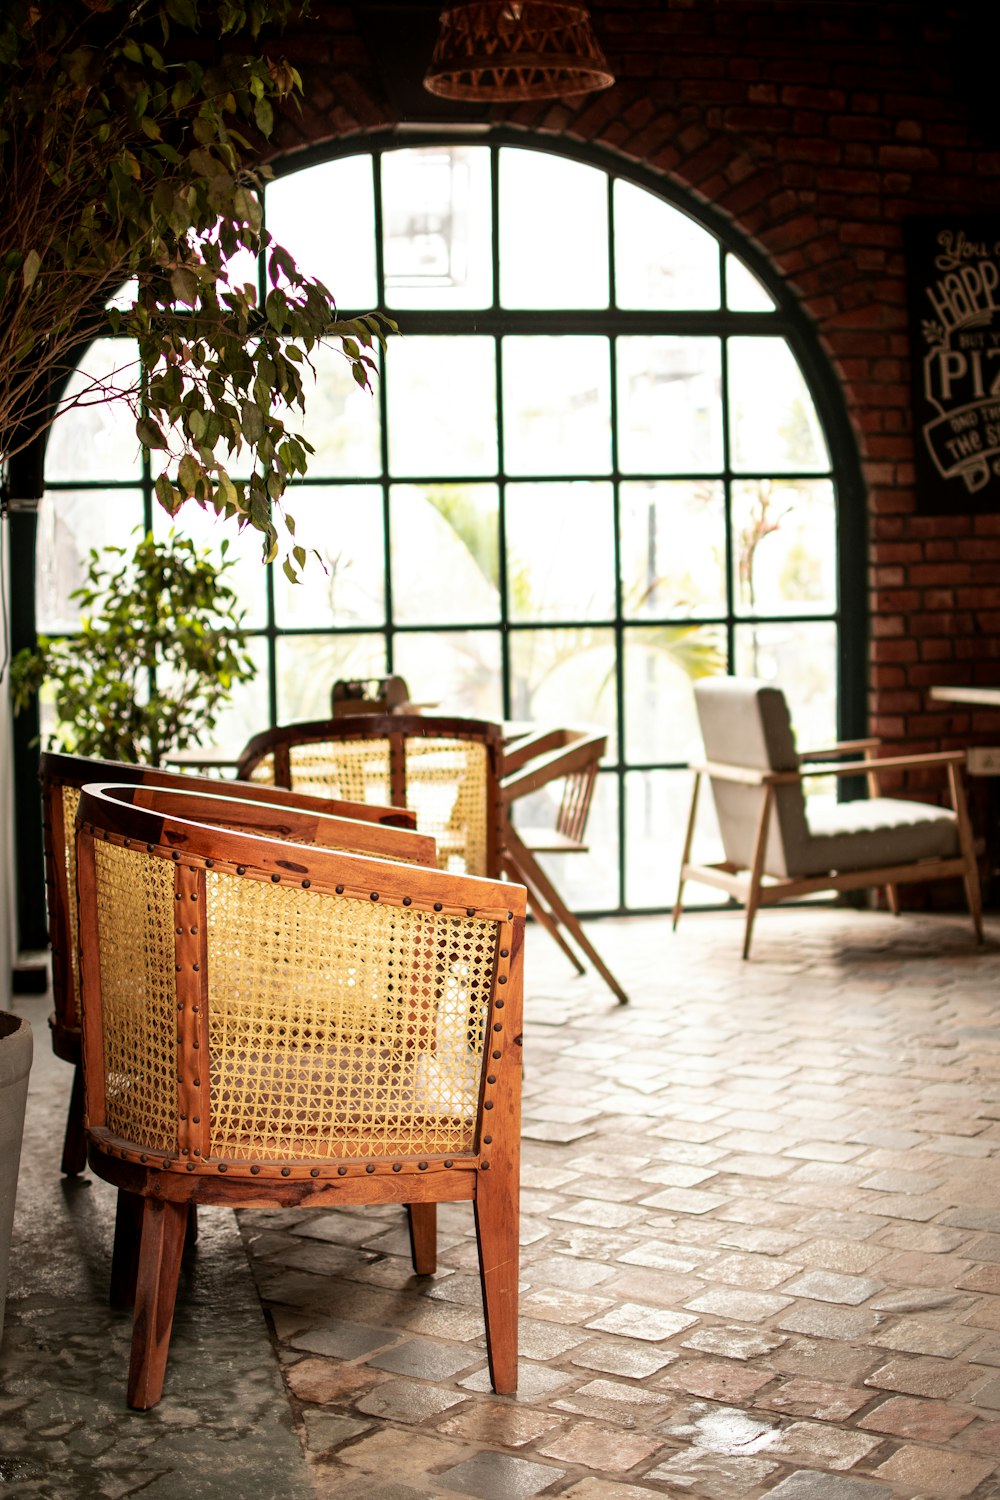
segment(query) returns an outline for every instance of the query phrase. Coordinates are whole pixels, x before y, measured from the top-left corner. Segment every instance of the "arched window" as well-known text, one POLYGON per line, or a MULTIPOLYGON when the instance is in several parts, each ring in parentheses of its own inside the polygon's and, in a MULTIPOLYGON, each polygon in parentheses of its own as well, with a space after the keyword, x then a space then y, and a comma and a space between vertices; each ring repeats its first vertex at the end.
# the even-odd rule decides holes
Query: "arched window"
MULTIPOLYGON (((610 746, 591 820, 593 854, 557 873, 568 900, 587 911, 662 908, 671 900, 687 794, 686 762, 699 745, 690 683, 699 674, 728 671, 777 679, 787 691, 801 739, 824 741, 856 729, 863 643, 842 580, 863 570, 852 457, 835 391, 814 342, 762 262, 715 218, 598 158, 539 148, 520 135, 487 138, 370 145, 280 176, 266 191, 266 224, 306 270, 329 284, 343 312, 381 306, 399 321, 374 397, 357 389, 342 358, 320 355, 303 431, 316 449, 308 474, 287 496, 299 540, 320 554, 298 586, 259 566, 255 536, 243 542, 239 579, 261 669, 220 727, 232 748, 269 723, 326 715, 334 678, 402 673, 416 701, 478 716, 605 725, 610 746)), ((154 502, 127 414, 105 406, 69 413, 55 425, 48 448, 37 583, 39 629, 70 630, 76 622, 67 601, 89 546, 124 538, 132 526, 170 527, 154 502)), ((130 350, 105 339, 84 360, 91 375, 128 362, 130 350)), ((211 524, 189 504, 184 527, 209 536, 211 524)))

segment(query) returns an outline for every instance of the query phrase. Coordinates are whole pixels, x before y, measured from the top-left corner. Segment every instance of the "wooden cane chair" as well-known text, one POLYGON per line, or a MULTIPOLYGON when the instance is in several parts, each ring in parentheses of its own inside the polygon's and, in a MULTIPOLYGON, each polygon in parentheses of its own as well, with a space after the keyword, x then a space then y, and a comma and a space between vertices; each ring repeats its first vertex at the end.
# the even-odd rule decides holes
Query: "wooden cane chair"
POLYGON ((474 1206, 491 1381, 496 1392, 513 1393, 517 1370, 518 1197, 524 891, 516 886, 262 837, 138 806, 135 787, 88 786, 82 792, 77 820, 82 1027, 89 1160, 96 1172, 142 1203, 127 1404, 141 1410, 156 1404, 162 1391, 186 1220, 192 1205, 329 1207, 377 1202, 412 1205, 415 1271, 432 1272, 435 1204, 469 1200, 474 1206))
POLYGON ((796 750, 787 704, 780 689, 756 680, 724 677, 695 683, 695 696, 707 760, 693 765, 695 778, 673 917, 674 928, 680 919, 685 883, 692 879, 721 889, 746 904, 743 958, 748 959, 755 916, 759 907, 824 891, 848 891, 884 887, 891 912, 899 915, 898 885, 957 877, 962 878, 977 941, 983 941, 979 876, 961 774, 965 751, 878 758, 878 739, 851 741, 803 754, 796 750), (880 777, 887 772, 935 770, 947 772, 952 808, 880 795, 880 777), (726 858, 706 865, 690 860, 701 779, 711 782, 726 858), (870 795, 868 799, 819 807, 807 803, 802 786, 806 777, 865 775, 870 795), (845 755, 860 755, 864 760, 837 760, 845 755))
POLYGON ((270 804, 279 810, 277 825, 271 817, 269 826, 278 833, 283 809, 301 814, 313 810, 351 820, 336 832, 342 847, 378 856, 433 863, 433 845, 413 833, 415 817, 404 809, 333 802, 271 788, 251 786, 146 767, 48 752, 40 757, 43 810, 45 862, 54 1008, 50 1021, 53 1052, 75 1068, 60 1170, 67 1175, 78 1175, 87 1164, 84 1132, 77 961, 75 851, 74 821, 82 787, 89 782, 113 780, 122 784, 199 789, 219 797, 270 804))
POLYGON ((388 803, 414 812, 417 830, 435 838, 439 868, 495 878, 501 874, 502 810, 499 783, 502 748, 500 727, 483 721, 410 714, 363 714, 280 726, 253 737, 241 753, 236 774, 242 779, 362 802, 388 803))
POLYGON ((557 728, 529 732, 518 736, 505 750, 501 788, 504 816, 501 865, 508 876, 526 886, 530 910, 582 974, 585 968, 560 928, 566 928, 622 1005, 629 998, 588 938, 582 927, 540 864, 536 856, 587 853, 586 828, 599 765, 606 749, 606 734, 583 728, 557 728), (537 827, 515 826, 511 817, 512 807, 520 798, 561 783, 561 794, 553 826, 537 827))
POLYGON ((406 680, 396 674, 387 677, 364 679, 339 679, 334 682, 331 693, 331 713, 334 717, 364 713, 386 713, 405 712, 409 701, 409 689, 406 680))

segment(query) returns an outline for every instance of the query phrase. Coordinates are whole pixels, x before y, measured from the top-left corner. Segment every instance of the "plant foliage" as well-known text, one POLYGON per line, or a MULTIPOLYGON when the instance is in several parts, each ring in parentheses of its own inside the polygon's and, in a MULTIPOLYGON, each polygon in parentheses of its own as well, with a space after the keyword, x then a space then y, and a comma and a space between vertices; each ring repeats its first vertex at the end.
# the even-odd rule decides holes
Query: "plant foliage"
POLYGON ((166 754, 199 743, 214 728, 220 708, 229 700, 233 686, 253 679, 257 667, 247 652, 236 596, 225 574, 232 566, 223 541, 221 562, 213 561, 209 551, 172 532, 164 541, 145 534, 131 555, 121 546, 90 551, 86 584, 71 595, 83 612, 79 634, 65 640, 40 637, 37 650, 22 650, 12 662, 11 693, 16 713, 44 688, 51 687, 58 723, 47 747, 89 756, 159 765, 166 754))
MULTIPOLYGON (((5 209, 0 221, 0 455, 9 461, 66 407, 52 398, 85 343, 102 332, 136 339, 140 358, 125 395, 135 414, 137 438, 152 456, 157 499, 172 516, 189 500, 260 531, 268 561, 278 553, 277 518, 288 480, 305 472, 310 446, 286 424, 290 413, 304 409, 304 375, 318 342, 333 339, 362 387, 370 384, 377 347, 394 325, 376 314, 339 320, 331 291, 305 274, 262 226, 261 189, 271 170, 256 164, 280 108, 292 105, 301 86, 297 72, 279 53, 275 39, 296 0, 7 0, 0 16, 0 171, 5 209), (265 289, 230 282, 228 264, 240 250, 262 256, 265 289), (236 457, 249 479, 232 479, 229 469, 236 457)), ((79 405, 113 399, 120 391, 96 380, 67 402, 79 405)), ((293 576, 306 559, 287 517, 291 541, 284 565, 293 576)))

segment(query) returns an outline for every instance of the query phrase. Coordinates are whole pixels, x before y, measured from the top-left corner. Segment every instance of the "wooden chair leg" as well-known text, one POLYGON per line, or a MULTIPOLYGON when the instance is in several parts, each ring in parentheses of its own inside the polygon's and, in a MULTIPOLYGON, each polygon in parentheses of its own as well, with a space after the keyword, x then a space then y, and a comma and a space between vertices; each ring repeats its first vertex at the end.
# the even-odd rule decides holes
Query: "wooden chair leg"
POLYGON ((517 1385, 519 1246, 518 1170, 503 1170, 495 1158, 491 1170, 477 1174, 474 1208, 484 1310, 487 1349, 492 1387, 497 1394, 515 1394, 517 1385))
POLYGON ((890 912, 894 916, 899 916, 901 911, 901 906, 898 891, 898 886, 889 884, 884 887, 887 904, 890 912))
POLYGON ((115 1231, 111 1267, 109 1303, 114 1310, 127 1311, 134 1307, 143 1211, 143 1198, 120 1188, 117 1197, 115 1231))
POLYGON ((61 1166, 62 1173, 67 1176, 78 1176, 86 1168, 86 1136, 84 1126, 84 1089, 81 1063, 76 1063, 67 1115, 61 1166))
POLYGON ((949 765, 948 769, 951 798, 957 821, 960 846, 965 866, 963 882, 977 942, 982 945, 984 939, 980 882, 970 819, 959 766, 949 765))
POLYGON ((185 1234, 185 1252, 191 1251, 198 1242, 198 1212, 196 1204, 190 1204, 185 1234))
POLYGON ((765 784, 762 805, 755 840, 746 905, 746 916, 742 958, 746 961, 749 957, 753 926, 756 914, 761 902, 761 893, 769 828, 770 814, 773 798, 773 787, 765 784))
POLYGON ((693 785, 691 802, 681 861, 677 892, 672 917, 672 928, 675 932, 682 912, 682 901, 684 888, 686 881, 686 872, 690 857, 695 826, 701 779, 701 773, 696 771, 693 785))
POLYGON ((157 1404, 161 1397, 167 1360, 181 1259, 188 1216, 188 1204, 145 1198, 144 1202, 127 1398, 127 1404, 131 1409, 146 1410, 157 1404))
POLYGON ((503 868, 508 877, 525 886, 528 894, 528 905, 532 914, 565 954, 579 975, 585 973, 585 966, 564 938, 553 916, 546 908, 538 892, 534 890, 526 874, 508 854, 503 861, 503 868))
POLYGON ((433 1202, 418 1202, 407 1205, 413 1272, 418 1275, 433 1275, 437 1268, 437 1204, 433 1202))
POLYGON ((587 957, 621 1004, 628 1004, 628 996, 588 939, 575 915, 568 908, 533 856, 509 825, 505 836, 509 841, 508 857, 521 873, 519 877, 530 892, 533 887, 540 895, 556 919, 567 928, 578 946, 587 957))

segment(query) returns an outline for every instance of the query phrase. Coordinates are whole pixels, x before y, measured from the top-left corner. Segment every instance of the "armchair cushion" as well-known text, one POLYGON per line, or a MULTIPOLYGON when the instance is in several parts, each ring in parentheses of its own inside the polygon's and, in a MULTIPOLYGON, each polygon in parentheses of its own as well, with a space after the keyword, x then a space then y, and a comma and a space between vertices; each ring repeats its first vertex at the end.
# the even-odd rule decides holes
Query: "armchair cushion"
POLYGON ((958 824, 954 811, 922 802, 878 797, 843 803, 812 799, 807 807, 808 835, 792 874, 805 876, 897 866, 928 858, 952 858, 960 856, 958 824))

